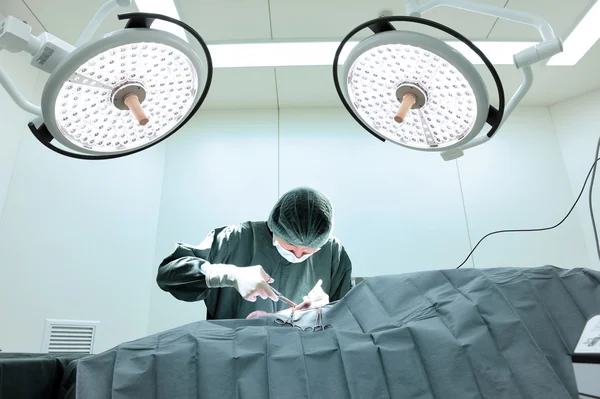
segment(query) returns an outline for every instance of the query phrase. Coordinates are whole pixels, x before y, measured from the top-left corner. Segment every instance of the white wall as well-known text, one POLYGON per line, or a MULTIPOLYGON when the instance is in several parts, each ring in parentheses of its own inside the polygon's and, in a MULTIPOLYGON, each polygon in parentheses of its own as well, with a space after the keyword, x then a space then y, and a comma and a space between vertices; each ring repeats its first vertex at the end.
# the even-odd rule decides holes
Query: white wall
MULTIPOLYGON (((549 227, 559 222, 567 213, 574 201, 567 175, 548 109, 527 107, 514 113, 499 132, 497 137, 486 144, 468 151, 458 162, 465 196, 465 202, 471 238, 473 245, 484 235, 500 229, 525 229, 549 227)), ((475 253, 474 258, 476 267, 517 266, 521 267, 540 266, 549 264, 564 268, 589 267, 590 263, 580 224, 574 214, 559 227, 551 231, 494 235, 484 240, 475 253)))
MULTIPOLYGON (((27 114, 16 110, 0 89, 0 118, 3 122, 3 133, 8 139, 6 148, 4 137, 2 143, 0 193, 7 192, 0 221, 0 350, 40 352, 45 318, 100 321, 95 342, 96 353, 125 341, 146 335, 151 288, 148 282, 152 273, 164 159, 164 146, 159 146, 136 155, 113 161, 79 161, 57 155, 43 147, 26 129, 27 114)), ((26 63, 6 62, 2 64, 10 71, 16 71, 23 84, 36 78, 18 71, 31 71, 26 63)), ((39 96, 43 87, 41 78, 33 92, 39 96)))
MULTIPOLYGON (((571 185, 572 195, 576 196, 580 191, 585 178, 593 163, 597 144, 600 137, 600 91, 595 91, 549 108, 551 114, 571 185)), ((590 259, 594 268, 600 268, 588 205, 589 183, 577 209, 576 213, 584 232, 585 242, 587 246, 590 259)), ((600 222, 600 186, 597 175, 594 187, 594 209, 597 222, 600 222)))

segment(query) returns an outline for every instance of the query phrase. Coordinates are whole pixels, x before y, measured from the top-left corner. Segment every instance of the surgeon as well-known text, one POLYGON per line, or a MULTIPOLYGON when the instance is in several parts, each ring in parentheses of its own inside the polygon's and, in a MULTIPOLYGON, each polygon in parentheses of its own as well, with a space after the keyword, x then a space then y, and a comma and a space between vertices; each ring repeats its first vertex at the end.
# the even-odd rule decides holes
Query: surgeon
POLYGON ((276 312, 290 307, 279 300, 272 287, 303 308, 314 308, 342 298, 350 290, 352 266, 349 256, 339 240, 332 236, 333 210, 330 201, 323 193, 307 187, 300 187, 285 193, 274 206, 267 221, 250 221, 236 225, 218 228, 212 231, 200 245, 194 246, 179 243, 174 252, 161 262, 158 269, 157 282, 159 287, 179 300, 191 302, 204 300, 207 308, 207 319, 241 319, 256 311, 276 312), (317 297, 307 294, 321 292, 317 297))

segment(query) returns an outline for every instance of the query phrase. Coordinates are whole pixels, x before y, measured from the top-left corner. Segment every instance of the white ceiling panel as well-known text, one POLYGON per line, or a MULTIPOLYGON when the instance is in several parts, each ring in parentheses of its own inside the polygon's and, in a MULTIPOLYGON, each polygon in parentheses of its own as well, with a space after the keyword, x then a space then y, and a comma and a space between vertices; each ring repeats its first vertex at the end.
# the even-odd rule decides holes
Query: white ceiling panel
MULTIPOLYGON (((340 39, 356 26, 371 19, 378 17, 383 10, 390 10, 395 15, 403 15, 405 11, 404 2, 397 0, 382 0, 360 1, 336 0, 307 0, 305 1, 271 1, 273 36, 277 39, 299 39, 303 38, 320 39, 340 39)), ((496 19, 446 7, 439 7, 423 15, 422 17, 446 24, 473 39, 481 39, 487 37, 496 19)), ((422 31, 416 24, 409 23, 395 25, 400 29, 404 28, 413 30, 422 31)), ((506 0, 482 0, 483 3, 503 6, 506 0)), ((448 37, 443 34, 436 35, 440 37, 448 37)))
MULTIPOLYGON (((552 26, 556 34, 565 39, 567 34, 571 31, 579 20, 585 13, 593 1, 585 0, 510 0, 505 8, 507 8, 538 15, 546 19, 552 26)), ((540 40, 540 36, 537 30, 533 27, 505 20, 498 20, 488 39, 501 41, 508 40, 519 40, 523 41, 534 40, 540 40)))
POLYGON ((9 1, 5 0, 0 1, 0 12, 6 16, 10 15, 20 19, 20 20, 24 21, 32 27, 32 34, 36 35, 36 36, 45 31, 44 27, 39 22, 36 17, 22 1, 18 0, 9 1))
MULTIPOLYGON (((177 0, 181 20, 191 25, 207 41, 232 41, 270 39, 269 9, 267 0, 177 0)), ((38 17, 50 32, 73 44, 97 10, 107 0, 24 0, 24 1, 38 17)), ((108 16, 98 31, 100 35, 122 28, 124 23, 117 20, 116 15, 121 13, 138 11, 134 1, 131 7, 119 9, 108 16)), ((13 3, 22 3, 22 0, 9 0, 13 3)))
MULTIPOLYGON (((443 6, 444 7, 438 7, 422 15, 423 17, 443 24, 457 31, 468 38, 473 41, 486 39, 497 20, 496 18, 471 12, 443 6)), ((479 0, 478 3, 488 4, 500 7, 504 7, 506 0, 479 0)), ((451 36, 443 34, 434 36, 446 39, 451 36)), ((428 33, 432 31, 426 31, 423 33, 428 33)))
POLYGON ((275 73, 273 68, 233 68, 231 69, 215 69, 211 87, 203 108, 212 109, 236 109, 277 108, 277 100, 275 82, 275 73))
MULTIPOLYGON (((52 0, 10 0, 14 3, 21 2, 27 5, 50 33, 71 44, 75 44, 80 35, 83 31, 96 12, 107 0, 52 0)), ((123 28, 126 22, 117 20, 117 14, 138 11, 134 3, 130 8, 121 8, 109 14, 97 31, 96 38, 110 32, 123 28)))
POLYGON ((268 0, 178 0, 178 6, 181 19, 192 26, 207 41, 229 41, 262 40, 271 38, 268 0))

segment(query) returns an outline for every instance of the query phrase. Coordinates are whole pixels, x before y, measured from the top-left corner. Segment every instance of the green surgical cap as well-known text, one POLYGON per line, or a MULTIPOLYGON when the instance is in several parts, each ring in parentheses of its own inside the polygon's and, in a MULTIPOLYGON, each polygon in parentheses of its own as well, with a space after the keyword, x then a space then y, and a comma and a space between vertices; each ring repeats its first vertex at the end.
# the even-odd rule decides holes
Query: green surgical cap
POLYGON ((328 241, 333 225, 333 210, 330 201, 323 193, 307 187, 298 187, 284 194, 275 205, 271 212, 267 223, 274 235, 292 245, 310 248, 320 248, 328 241))

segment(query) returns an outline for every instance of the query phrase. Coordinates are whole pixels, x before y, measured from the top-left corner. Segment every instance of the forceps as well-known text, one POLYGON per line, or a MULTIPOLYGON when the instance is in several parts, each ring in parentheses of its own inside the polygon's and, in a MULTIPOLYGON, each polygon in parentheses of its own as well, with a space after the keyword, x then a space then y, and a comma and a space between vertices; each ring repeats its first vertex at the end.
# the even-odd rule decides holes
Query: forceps
POLYGON ((293 308, 294 308, 298 305, 286 297, 284 296, 274 288, 272 287, 271 286, 272 291, 278 296, 280 300, 289 306, 293 308))
POLYGON ((294 316, 294 312, 293 307, 290 316, 286 319, 279 318, 279 317, 275 319, 275 324, 282 326, 289 326, 302 330, 302 327, 299 326, 295 324, 294 316))
POLYGON ((306 331, 312 331, 310 332, 318 331, 322 331, 329 328, 332 328, 333 326, 329 324, 324 325, 323 322, 322 311, 320 306, 317 310, 317 316, 315 322, 315 326, 313 327, 308 327, 303 330, 306 331))
POLYGON ((312 327, 306 327, 304 328, 296 324, 296 320, 294 320, 294 313, 293 308, 290 315, 287 319, 277 318, 275 320, 275 324, 282 326, 290 326, 297 329, 304 331, 311 332, 321 331, 334 327, 329 324, 324 325, 323 322, 321 307, 317 308, 317 316, 315 321, 315 325, 312 327))

